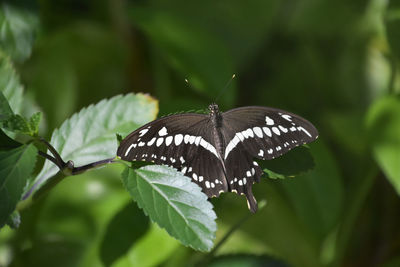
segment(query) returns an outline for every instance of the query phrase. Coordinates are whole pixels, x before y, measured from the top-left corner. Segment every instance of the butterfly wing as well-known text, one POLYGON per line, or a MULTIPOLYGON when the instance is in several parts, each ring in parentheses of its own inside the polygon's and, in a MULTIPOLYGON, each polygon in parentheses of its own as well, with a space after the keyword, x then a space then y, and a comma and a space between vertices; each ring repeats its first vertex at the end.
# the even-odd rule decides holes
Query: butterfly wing
POLYGON ((132 132, 122 141, 118 149, 117 154, 121 159, 129 161, 137 161, 141 160, 171 166, 177 169, 190 178, 201 187, 203 191, 209 197, 218 196, 222 190, 224 193, 228 188, 223 170, 222 161, 215 148, 213 141, 211 128, 212 124, 209 116, 200 114, 187 113, 167 116, 149 123, 132 132))
POLYGON ((315 127, 311 123, 297 115, 278 109, 264 107, 252 106, 250 107, 243 107, 230 110, 222 114, 223 131, 223 135, 225 142, 224 158, 229 189, 240 194, 245 194, 247 198, 250 210, 254 212, 257 208, 256 202, 252 193, 252 184, 259 181, 263 172, 253 158, 267 160, 275 158, 287 152, 293 148, 313 141, 318 137, 318 133, 315 127))

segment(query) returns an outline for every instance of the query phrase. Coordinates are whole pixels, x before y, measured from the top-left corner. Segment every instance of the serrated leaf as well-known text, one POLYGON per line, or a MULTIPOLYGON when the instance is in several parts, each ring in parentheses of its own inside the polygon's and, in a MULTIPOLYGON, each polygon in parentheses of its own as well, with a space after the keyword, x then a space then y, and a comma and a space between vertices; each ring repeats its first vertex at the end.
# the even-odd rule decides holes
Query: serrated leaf
POLYGON ((111 264, 122 256, 142 237, 146 234, 150 226, 148 218, 144 215, 143 211, 138 208, 136 204, 131 201, 131 202, 118 212, 112 219, 108 225, 100 247, 100 257, 105 266, 111 266, 111 264))
POLYGON ((30 126, 27 120, 23 117, 17 114, 15 114, 10 116, 1 124, 3 124, 2 127, 7 130, 12 132, 19 133, 27 134, 29 135, 31 131, 30 128, 30 126))
POLYGON ((15 61, 21 62, 30 56, 34 39, 34 32, 38 25, 38 20, 37 16, 26 10, 20 9, 6 3, 2 3, 0 6, 0 27, 1 31, 0 38, 0 47, 10 55, 15 61))
POLYGON ((400 100, 396 97, 392 96, 392 97, 383 98, 374 103, 368 112, 367 117, 368 134, 370 143, 373 151, 374 156, 378 164, 385 174, 387 178, 400 196, 400 115, 400 100))
POLYGON ((30 135, 32 135, 33 136, 38 134, 39 129, 39 125, 42 117, 42 113, 40 112, 36 112, 30 117, 29 121, 30 135))
POLYGON ((18 201, 20 200, 24 188, 30 175, 34 168, 37 154, 37 149, 31 144, 29 145, 24 145, 9 151, 0 151, 0 227, 6 223, 8 218, 14 210, 18 201))
POLYGON ((20 82, 20 80, 9 58, 3 54, 0 49, 0 89, 3 93, 9 104, 11 108, 14 113, 18 113, 21 111, 23 98, 23 87, 20 82))
POLYGON ((307 147, 302 146, 295 149, 275 159, 266 161, 260 161, 259 164, 262 168, 267 177, 273 179, 283 179, 286 177, 292 177, 306 172, 314 168, 315 164, 312 155, 307 147))
MULTIPOLYGON (((104 100, 96 104, 83 109, 64 122, 61 127, 53 132, 50 142, 65 161, 72 159, 77 166, 116 156, 117 144, 115 137, 115 133, 119 132, 125 135, 142 125, 154 119, 158 111, 157 106, 157 101, 147 95, 141 94, 129 94, 116 96, 108 100, 104 100)), ((58 172, 58 167, 49 161, 46 161, 41 171, 37 176, 34 181, 37 185, 35 190, 39 189, 44 182, 58 172)))
POLYGON ((215 216, 211 203, 207 201, 207 196, 201 192, 201 188, 185 176, 173 169, 165 166, 151 165, 135 170, 130 168, 126 168, 122 175, 123 184, 129 192, 133 198, 149 217, 161 227, 166 229, 169 234, 185 245, 201 251, 208 251, 212 248, 216 230, 215 216))

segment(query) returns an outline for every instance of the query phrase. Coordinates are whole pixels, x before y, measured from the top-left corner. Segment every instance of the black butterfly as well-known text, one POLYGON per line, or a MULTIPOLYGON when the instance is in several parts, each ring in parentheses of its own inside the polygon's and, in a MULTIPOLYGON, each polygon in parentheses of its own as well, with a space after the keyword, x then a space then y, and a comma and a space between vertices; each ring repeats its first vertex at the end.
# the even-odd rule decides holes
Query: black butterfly
POLYGON ((252 186, 254 182, 259 182, 263 172, 253 158, 267 160, 275 158, 287 152, 293 148, 314 141, 318 136, 318 131, 311 123, 297 115, 281 110, 267 107, 253 106, 237 108, 221 113, 217 104, 210 104, 209 109, 209 114, 186 113, 167 116, 151 122, 134 131, 123 140, 118 148, 117 155, 126 161, 142 160, 171 166, 179 170, 200 186, 205 194, 209 197, 219 196, 221 192, 235 192, 246 196, 249 208, 254 213, 257 209, 257 203, 252 192, 252 186))

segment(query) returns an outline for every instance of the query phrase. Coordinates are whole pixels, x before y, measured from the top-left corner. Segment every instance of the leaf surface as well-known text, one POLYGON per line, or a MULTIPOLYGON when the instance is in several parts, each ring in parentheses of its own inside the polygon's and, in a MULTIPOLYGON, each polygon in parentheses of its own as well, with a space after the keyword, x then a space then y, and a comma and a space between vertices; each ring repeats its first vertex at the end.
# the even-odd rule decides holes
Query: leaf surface
MULTIPOLYGON (((128 94, 127 96, 119 95, 107 100, 103 100, 96 104, 83 109, 64 122, 61 127, 53 132, 50 142, 62 157, 64 161, 73 160, 76 166, 78 166, 116 156, 117 144, 115 134, 118 133, 125 135, 142 125, 155 118, 158 111, 157 102, 152 98, 143 94, 128 94)), ((36 190, 48 179, 53 176, 58 172, 58 168, 51 161, 46 161, 41 171, 35 179, 35 183, 39 182, 36 190)))
POLYGON ((207 196, 201 192, 201 188, 195 184, 187 177, 173 169, 165 166, 153 165, 149 165, 136 170, 130 168, 126 168, 122 175, 123 184, 137 203, 153 221, 157 223, 160 227, 165 228, 168 233, 185 245, 201 251, 208 251, 212 248, 216 230, 215 215, 211 203, 207 200, 207 196))
POLYGON ((35 166, 37 150, 32 144, 28 145, 24 145, 9 151, 1 151, 0 154, 0 226, 3 226, 7 221, 9 216, 11 215, 15 208, 17 203, 20 199, 28 179, 35 166))

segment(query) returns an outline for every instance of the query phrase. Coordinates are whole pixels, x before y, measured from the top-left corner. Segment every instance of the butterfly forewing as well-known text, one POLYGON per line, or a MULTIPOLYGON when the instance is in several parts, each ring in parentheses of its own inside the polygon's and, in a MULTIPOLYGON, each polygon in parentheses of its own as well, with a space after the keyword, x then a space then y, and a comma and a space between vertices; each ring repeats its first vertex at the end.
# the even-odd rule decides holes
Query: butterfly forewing
POLYGON ((233 109, 222 114, 224 126, 227 130, 223 132, 228 141, 224 153, 224 159, 226 160, 236 148, 237 144, 243 144, 243 147, 254 157, 261 159, 273 159, 287 152, 293 148, 313 141, 318 137, 318 133, 316 129, 311 123, 297 115, 278 109, 264 107, 252 106, 233 109))
POLYGON ((121 157, 121 159, 129 161, 141 160, 171 166, 177 169, 197 183, 209 197, 218 196, 221 191, 227 191, 227 186, 221 161, 213 143, 212 132, 208 130, 212 127, 210 119, 208 115, 196 114, 178 114, 168 116, 149 123, 131 133, 121 143, 116 154, 121 157))

